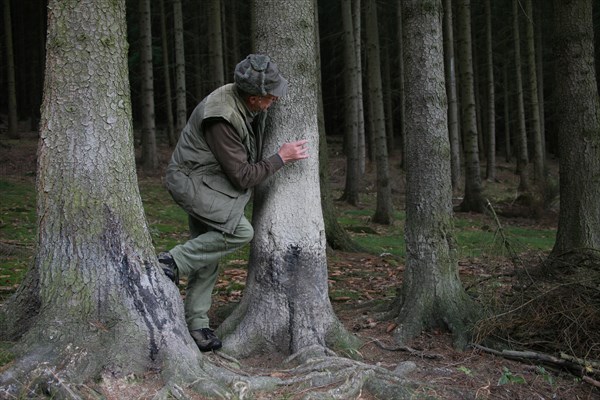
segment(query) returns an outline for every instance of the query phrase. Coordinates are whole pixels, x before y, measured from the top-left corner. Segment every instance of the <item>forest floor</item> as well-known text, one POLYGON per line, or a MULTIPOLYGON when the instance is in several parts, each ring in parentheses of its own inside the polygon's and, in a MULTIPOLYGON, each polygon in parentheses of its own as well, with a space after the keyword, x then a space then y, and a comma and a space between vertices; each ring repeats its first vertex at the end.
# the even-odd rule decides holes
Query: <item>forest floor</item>
MULTIPOLYGON (((453 348, 451 337, 446 331, 438 330, 424 332, 407 346, 397 347, 392 336, 393 320, 380 320, 381 311, 391 305, 402 282, 403 262, 400 258, 387 254, 328 252, 330 291, 336 291, 332 303, 338 317, 347 328, 362 340, 363 344, 357 352, 342 354, 393 370, 400 365, 407 370, 405 377, 417 384, 415 399, 600 399, 600 390, 569 371, 535 360, 513 360, 472 347, 462 351, 453 348)), ((518 267, 514 257, 486 255, 462 258, 459 262, 461 280, 469 293, 486 307, 506 302, 521 290, 522 279, 516 268, 534 268, 547 254, 539 251, 524 251, 518 254, 518 267)), ((211 313, 212 323, 218 325, 242 296, 242 290, 218 290, 236 284, 242 289, 246 276, 245 264, 231 265, 220 276, 211 313)), ((33 138, 27 145, 0 146, 0 168, 3 176, 20 176, 30 180, 35 169, 35 146, 33 138)), ((505 202, 498 209, 500 223, 533 228, 555 229, 557 224, 557 212, 551 209, 534 214, 514 202, 505 202)), ((128 382, 107 380, 99 387, 109 399, 152 399, 161 386, 156 377, 149 376, 141 383, 138 379, 128 382)), ((240 361, 245 371, 252 374, 278 376, 284 355, 265 354, 240 361)), ((499 162, 497 181, 487 184, 486 190, 514 197, 518 181, 510 165, 499 162)), ((330 155, 331 184, 335 194, 339 195, 344 183, 344 159, 340 156, 340 140, 331 140, 330 155)), ((390 164, 396 208, 403 209, 404 173, 399 167, 400 159, 392 155, 390 164)), ((297 388, 286 388, 278 392, 253 395, 257 399, 299 399, 306 393, 297 388)), ((365 176, 362 197, 365 202, 361 207, 369 210, 375 189, 375 171, 369 170, 365 176)), ((473 230, 489 229, 490 215, 468 215, 474 222, 473 230)), ((367 218, 364 223, 375 231, 386 232, 386 228, 370 223, 367 218)), ((170 150, 163 148, 160 157, 163 164, 168 160, 170 150)), ((479 331, 494 337, 493 327, 483 326, 479 331)), ((375 400, 375 396, 365 392, 357 398, 366 400, 375 400)), ((143 179, 161 179, 161 173, 152 176, 144 175, 143 179)), ((340 210, 350 207, 337 201, 340 210)), ((525 305, 513 302, 512 307, 516 309, 525 305)), ((202 397, 188 393, 194 400, 202 397)), ((564 351, 568 352, 569 343, 565 343, 564 351)), ((215 355, 207 354, 209 359, 215 355)))

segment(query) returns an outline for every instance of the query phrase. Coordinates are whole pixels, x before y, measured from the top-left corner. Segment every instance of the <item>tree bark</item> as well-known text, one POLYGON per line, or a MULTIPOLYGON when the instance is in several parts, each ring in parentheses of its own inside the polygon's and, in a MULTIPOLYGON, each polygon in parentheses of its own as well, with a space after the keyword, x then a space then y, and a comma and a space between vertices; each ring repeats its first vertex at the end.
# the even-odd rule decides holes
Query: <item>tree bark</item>
POLYGON ((37 173, 38 250, 35 262, 24 281, 24 285, 10 301, 2 306, 2 318, 2 334, 21 339, 13 349, 17 355, 15 363, 0 376, 1 392, 19 398, 44 393, 56 398, 74 398, 73 390, 60 382, 80 384, 105 373, 123 376, 159 369, 166 381, 187 385, 202 374, 200 353, 187 332, 179 293, 158 268, 143 211, 135 169, 127 59, 125 1, 107 1, 68 3, 50 0, 49 11, 48 47, 37 173), (13 321, 28 321, 17 327, 13 321), (8 332, 3 330, 8 326, 18 328, 8 332))
POLYGON ((459 207, 463 211, 483 212, 484 206, 480 168, 476 110, 472 49, 470 0, 458 0, 458 28, 457 49, 460 75, 459 79, 460 85, 461 108, 462 122, 461 126, 465 161, 465 194, 462 202, 459 207))
POLYGON ((393 210, 391 194, 391 184, 389 175, 388 154, 385 124, 385 116, 384 112, 379 39, 377 9, 377 3, 372 1, 367 2, 365 13, 367 42, 367 63, 369 86, 370 91, 369 96, 371 107, 371 112, 370 116, 373 123, 374 131, 373 131, 377 173, 377 192, 376 209, 372 219, 376 223, 390 225, 393 221, 393 210))
POLYGON ((398 67, 398 76, 397 78, 399 91, 398 94, 399 120, 399 124, 400 138, 402 146, 402 158, 400 164, 401 168, 405 168, 405 158, 406 154, 405 147, 406 138, 405 119, 405 112, 406 108, 405 93, 404 50, 404 45, 402 35, 402 1, 398 1, 396 7, 397 35, 396 39, 398 47, 398 53, 397 57, 398 67))
POLYGON ((269 54, 278 65, 290 83, 288 93, 273 106, 267 124, 264 153, 268 154, 277 150, 282 142, 307 139, 311 150, 311 157, 288 166, 256 188, 253 206, 253 221, 255 236, 252 243, 247 284, 241 303, 218 329, 224 338, 223 349, 241 358, 265 350, 291 354, 307 349, 314 349, 311 354, 326 354, 327 347, 334 347, 341 342, 352 343, 352 336, 347 333, 333 312, 328 296, 326 244, 319 186, 318 147, 317 95, 318 73, 316 59, 315 17, 312 0, 285 2, 271 0, 253 2, 256 51, 269 54))
POLYGON ((554 1, 555 13, 554 24, 556 31, 554 50, 556 61, 556 114, 559 140, 560 196, 561 201, 557 235, 551 257, 557 257, 570 253, 594 253, 598 255, 600 246, 600 106, 594 62, 594 36, 592 20, 592 0, 576 0, 568 2, 554 1))
POLYGON ((158 160, 156 144, 155 110, 154 97, 154 85, 151 24, 151 13, 150 0, 139 0, 140 24, 140 58, 141 78, 142 120, 142 129, 141 133, 142 141, 142 165, 145 171, 152 171, 158 168, 158 160))
POLYGON ((473 315, 473 307, 463 289, 459 279, 456 246, 453 235, 452 188, 450 173, 450 148, 447 119, 447 102, 445 94, 443 44, 441 20, 442 5, 440 0, 405 0, 404 36, 406 45, 407 153, 406 225, 405 230, 407 254, 400 307, 397 318, 398 327, 393 331, 397 341, 403 343, 421 333, 423 329, 442 327, 452 332, 456 346, 462 348, 467 344, 468 322, 473 315))

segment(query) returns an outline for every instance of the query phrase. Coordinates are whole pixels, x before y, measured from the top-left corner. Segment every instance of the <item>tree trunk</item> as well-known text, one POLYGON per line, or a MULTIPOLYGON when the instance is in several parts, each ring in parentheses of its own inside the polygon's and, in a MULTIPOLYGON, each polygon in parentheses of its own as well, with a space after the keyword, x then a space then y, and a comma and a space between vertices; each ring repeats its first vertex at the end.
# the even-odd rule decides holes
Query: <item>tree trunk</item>
POLYGON ((187 121, 186 88, 184 38, 184 34, 182 8, 181 0, 173 0, 174 16, 175 46, 175 71, 176 93, 176 128, 177 136, 183 129, 187 121))
MULTIPOLYGON (((530 118, 531 134, 533 141, 533 150, 534 182, 536 186, 536 192, 543 197, 545 186, 545 164, 543 148, 543 143, 544 139, 542 133, 540 119, 540 112, 538 92, 538 83, 536 63, 536 54, 534 28, 534 16, 532 4, 532 0, 525 0, 525 12, 527 16, 526 23, 526 35, 528 62, 531 113, 530 118)), ((539 49, 536 51, 543 51, 539 49)))
POLYGON ((7 133, 9 138, 17 139, 20 137, 18 130, 17 100, 16 91, 15 68, 14 51, 12 35, 12 28, 11 13, 10 0, 5 0, 3 10, 4 18, 4 27, 6 55, 6 61, 7 65, 6 69, 7 77, 8 115, 8 129, 7 133))
POLYGON ((506 51, 504 60, 502 64, 503 78, 504 116, 504 128, 505 148, 504 146, 505 154, 505 161, 508 163, 512 162, 513 153, 512 150, 511 119, 510 104, 511 104, 510 99, 511 98, 510 93, 511 83, 508 72, 509 68, 509 53, 510 52, 506 51))
POLYGON ((352 0, 354 36, 355 45, 354 45, 356 61, 357 103, 358 137, 358 147, 359 171, 361 179, 364 176, 366 169, 367 150, 365 132, 365 115, 363 89, 362 44, 361 31, 361 18, 362 14, 361 9, 361 0, 352 0))
POLYGON ((595 253, 597 258, 600 245, 600 105, 594 63, 594 37, 592 21, 592 0, 575 0, 568 2, 554 0, 556 37, 554 48, 557 78, 555 85, 557 104, 556 103, 560 156, 559 154, 560 182, 560 210, 557 237, 551 256, 558 257, 573 253, 595 253))
POLYGON ((520 178, 519 191, 524 194, 528 195, 531 189, 529 174, 529 163, 526 126, 523 93, 523 83, 521 67, 521 52, 519 22, 519 0, 512 0, 513 29, 514 57, 514 79, 516 88, 517 106, 517 130, 516 134, 517 144, 517 172, 520 178))
POLYGON ((341 199, 354 206, 358 205, 360 200, 359 197, 360 175, 358 133, 358 114, 357 61, 354 46, 355 43, 353 25, 352 8, 351 0, 342 0, 341 5, 343 30, 344 60, 345 68, 343 72, 344 76, 344 118, 345 122, 344 129, 344 146, 346 158, 346 172, 344 192, 341 199))
POLYGON ((398 53, 397 57, 398 67, 398 74, 397 78, 399 90, 398 94, 399 120, 400 124, 399 125, 400 137, 402 148, 402 159, 400 164, 401 168, 405 168, 405 158, 406 154, 405 144, 406 140, 405 117, 406 102, 405 99, 405 87, 404 56, 404 45, 402 35, 402 1, 398 1, 396 7, 397 35, 396 39, 398 47, 398 53))
POLYGON ((543 43, 543 31, 542 27, 544 18, 542 1, 538 1, 536 4, 537 8, 537 22, 534 27, 535 31, 535 40, 537 49, 536 54, 537 83, 538 93, 539 115, 540 129, 542 141, 542 153, 545 161, 547 152, 546 147, 545 111, 544 88, 544 69, 543 56, 544 52, 543 43))
POLYGON ((377 3, 373 1, 368 1, 366 7, 365 11, 367 43, 367 63, 369 86, 370 91, 369 95, 371 106, 371 112, 370 116, 373 123, 374 131, 372 132, 374 139, 377 173, 377 194, 376 209, 372 219, 374 223, 389 224, 393 223, 393 210, 391 194, 391 184, 389 175, 388 152, 386 138, 385 119, 383 101, 379 39, 377 9, 377 3))
POLYGON ((106 1, 64 3, 60 1, 50 1, 49 8, 48 48, 37 173, 38 253, 22 288, 2 310, 2 334, 21 339, 15 347, 18 359, 0 378, 1 391, 17 398, 44 393, 56 398, 77 398, 73 384, 81 384, 104 373, 124 376, 159 369, 165 379, 180 384, 188 384, 202 374, 200 353, 187 333, 179 293, 158 268, 143 211, 135 170, 127 62, 125 2, 106 1), (9 332, 3 331, 7 327, 15 327, 14 321, 28 321, 9 332), (14 312, 26 311, 30 315, 20 315, 14 312))
POLYGON ((463 211, 483 212, 484 208, 480 168, 476 109, 472 49, 470 0, 458 0, 458 28, 457 49, 460 75, 459 80, 460 89, 462 122, 461 127, 464 146, 465 168, 465 196, 459 208, 463 211))
POLYGON ((495 88, 492 37, 492 23, 491 0, 485 0, 486 36, 486 84, 486 89, 487 114, 486 118, 487 122, 486 143, 487 164, 486 173, 486 177, 488 181, 495 181, 496 177, 496 130, 495 123, 496 119, 495 106, 495 88))
POLYGON ((223 41, 221 19, 221 0, 208 0, 208 35, 209 53, 208 62, 209 66, 208 70, 209 86, 207 89, 210 92, 224 84, 224 66, 223 45, 223 41))
POLYGON ((151 13, 150 0, 139 0, 140 24, 140 54, 141 80, 142 120, 142 129, 141 133, 142 141, 142 165, 145 171, 152 171, 158 168, 158 160, 156 144, 155 112, 154 95, 153 59, 152 52, 151 13))
POLYGON ((175 125, 172 106, 172 101, 171 78, 170 72, 169 51, 167 36, 166 13, 165 14, 164 0, 159 0, 160 15, 161 33, 162 60, 164 72, 164 76, 163 76, 165 88, 165 106, 167 118, 167 138, 170 147, 175 147, 177 140, 177 136, 175 132, 175 125))
MULTIPOLYGON (((317 84, 319 142, 319 178, 321 198, 321 203, 327 243, 332 249, 337 250, 352 252, 366 251, 354 241, 345 229, 338 223, 337 212, 333 199, 330 183, 331 175, 329 167, 328 147, 327 145, 322 93, 321 74, 317 74, 318 85, 317 84)), ((313 0, 315 12, 315 34, 317 42, 317 49, 320 48, 319 22, 318 17, 317 0, 313 0)), ((320 52, 317 50, 317 69, 321 71, 321 61, 320 52)))
POLYGON ((247 284, 241 303, 219 329, 224 338, 223 349, 239 357, 248 356, 256 352, 275 351, 292 355, 302 350, 312 350, 323 355, 328 347, 334 346, 341 341, 348 343, 352 337, 345 330, 333 312, 328 296, 326 243, 319 188, 317 101, 318 89, 314 7, 313 0, 287 2, 269 1, 254 1, 254 18, 256 51, 269 54, 278 64, 290 83, 287 95, 274 106, 268 120, 264 151, 268 153, 276 151, 281 143, 303 139, 309 140, 312 157, 288 166, 256 188, 253 206, 253 221, 255 236, 252 243, 247 284))
POLYGON ((450 173, 450 146, 448 135, 447 114, 444 77, 443 41, 441 21, 442 5, 440 0, 405 0, 404 36, 406 45, 407 145, 407 174, 406 223, 405 232, 407 252, 406 267, 404 274, 401 305, 397 318, 398 326, 394 332, 395 338, 402 343, 420 334, 423 329, 441 327, 452 331, 457 348, 466 345, 468 337, 468 322, 472 315, 473 307, 463 289, 459 279, 456 246, 453 236, 452 189, 450 173))
POLYGON ((462 185, 460 133, 459 128, 458 102, 457 98, 455 58, 453 24, 452 0, 444 0, 444 17, 443 21, 444 35, 445 78, 448 106, 448 124, 451 154, 451 170, 452 188, 459 189, 462 185))

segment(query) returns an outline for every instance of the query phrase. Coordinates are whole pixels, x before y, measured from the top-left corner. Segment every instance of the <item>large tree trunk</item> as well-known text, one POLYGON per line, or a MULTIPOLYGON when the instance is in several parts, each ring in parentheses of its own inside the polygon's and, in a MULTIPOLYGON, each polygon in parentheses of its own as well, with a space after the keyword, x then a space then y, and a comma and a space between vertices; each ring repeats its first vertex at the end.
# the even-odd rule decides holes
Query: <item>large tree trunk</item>
POLYGON ((141 160, 143 167, 146 171, 154 171, 158 166, 158 160, 156 144, 155 112, 154 95, 153 59, 152 52, 151 13, 150 0, 139 0, 140 24, 140 56, 141 78, 142 122, 141 138, 142 136, 142 155, 141 160))
POLYGON ((560 212, 556 242, 552 251, 552 258, 574 253, 594 253, 597 257, 600 247, 600 105, 594 63, 594 37, 592 21, 592 0, 578 0, 568 2, 554 0, 556 37, 555 44, 556 73, 557 79, 555 85, 557 102, 556 107, 556 117, 558 121, 560 182, 560 212))
POLYGON ((265 155, 276 151, 281 143, 303 139, 308 139, 312 154, 310 158, 288 166, 256 189, 253 210, 254 239, 252 244, 247 285, 240 305, 218 330, 224 335, 223 349, 241 358, 260 351, 276 351, 286 354, 312 349, 321 354, 341 340, 346 341, 351 338, 334 314, 328 296, 326 245, 319 187, 317 101, 318 89, 313 0, 283 2, 271 1, 254 1, 254 17, 257 52, 267 53, 276 61, 290 82, 288 94, 274 106, 267 124, 268 133, 265 139, 265 155))
POLYGON ((461 108, 462 122, 461 127, 464 146, 465 166, 465 194, 459 209, 465 211, 484 212, 484 203, 482 195, 482 187, 480 170, 476 107, 472 49, 470 0, 458 0, 458 30, 457 49, 460 75, 459 79, 460 85, 461 108))
POLYGON ((393 333, 399 342, 404 342, 420 334, 423 329, 441 327, 453 332, 456 347, 463 347, 467 342, 468 329, 467 325, 473 309, 459 279, 456 246, 453 236, 452 193, 451 177, 449 173, 450 163, 444 73, 443 44, 441 20, 442 6, 440 0, 429 0, 425 6, 422 0, 405 1, 404 37, 406 45, 407 143, 407 163, 406 236, 407 256, 400 310, 397 318, 398 326, 393 333))
POLYGON ((368 0, 365 11, 367 43, 367 63, 369 86, 369 96, 371 107, 370 117, 374 128, 372 134, 375 151, 377 174, 377 192, 376 209, 372 219, 375 223, 388 224, 393 223, 393 208, 391 194, 391 185, 389 173, 388 155, 383 98, 383 91, 382 84, 377 9, 377 2, 368 0))
POLYGON ((345 123, 344 128, 344 147, 346 158, 346 171, 344 192, 341 199, 352 205, 357 206, 359 203, 360 171, 359 159, 358 126, 358 103, 357 98, 358 94, 357 81, 358 74, 357 61, 354 46, 355 43, 353 25, 352 8, 351 0, 342 0, 341 5, 343 30, 344 60, 345 70, 343 71, 344 77, 344 119, 345 123))
POLYGON ((38 253, 21 290, 2 309, 3 320, 2 334, 21 339, 16 347, 18 361, 0 377, 0 386, 19 399, 19 388, 36 393, 49 393, 56 398, 74 398, 60 390, 74 390, 59 382, 81 383, 105 373, 123 376, 159 369, 164 377, 180 383, 191 382, 201 371, 200 355, 185 326, 182 304, 178 292, 158 268, 142 208, 135 170, 127 62, 125 2, 104 1, 68 3, 51 1, 49 7, 48 49, 37 173, 38 253), (28 321, 18 327, 13 321, 28 321), (27 312, 31 315, 20 315, 14 312, 27 312), (6 327, 17 328, 7 333, 6 327))

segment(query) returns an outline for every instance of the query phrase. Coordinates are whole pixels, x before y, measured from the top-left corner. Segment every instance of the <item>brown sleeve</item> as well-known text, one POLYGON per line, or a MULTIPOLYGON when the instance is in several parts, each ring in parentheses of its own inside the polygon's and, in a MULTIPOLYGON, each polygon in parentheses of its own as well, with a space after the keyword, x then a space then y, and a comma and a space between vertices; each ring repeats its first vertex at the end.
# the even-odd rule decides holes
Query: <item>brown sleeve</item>
POLYGON ((204 133, 207 143, 225 173, 234 185, 239 188, 244 189, 252 187, 258 184, 281 168, 284 164, 280 156, 276 154, 252 164, 248 158, 248 154, 235 129, 228 123, 224 121, 209 122, 205 127, 204 133))

